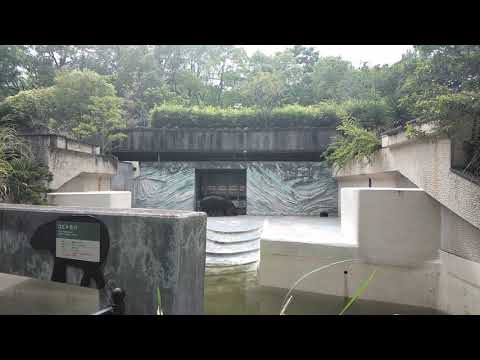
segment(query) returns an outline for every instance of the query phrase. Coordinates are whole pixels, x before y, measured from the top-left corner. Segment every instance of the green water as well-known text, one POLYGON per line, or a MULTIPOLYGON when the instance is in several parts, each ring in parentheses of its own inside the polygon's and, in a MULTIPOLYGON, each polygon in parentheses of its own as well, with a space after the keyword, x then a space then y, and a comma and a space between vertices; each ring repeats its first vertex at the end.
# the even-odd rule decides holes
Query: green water
MULTIPOLYGON (((278 315, 287 290, 258 286, 255 271, 218 275, 206 275, 205 280, 205 314, 210 315, 278 315)), ((288 307, 286 315, 335 315, 339 313, 349 300, 342 297, 317 294, 300 291, 293 291, 293 299, 288 307)), ((426 308, 363 300, 359 299, 349 309, 345 314, 356 315, 390 315, 394 314, 405 315, 426 315, 441 314, 436 310, 426 308)))

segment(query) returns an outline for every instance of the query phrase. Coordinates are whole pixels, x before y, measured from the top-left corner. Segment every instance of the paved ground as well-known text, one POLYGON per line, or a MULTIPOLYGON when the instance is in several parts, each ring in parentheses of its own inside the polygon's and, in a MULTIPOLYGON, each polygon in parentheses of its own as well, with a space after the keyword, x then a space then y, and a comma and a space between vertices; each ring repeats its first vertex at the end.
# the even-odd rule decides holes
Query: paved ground
POLYGON ((34 279, 26 277, 0 273, 0 315, 18 314, 23 315, 85 315, 93 313, 99 310, 99 295, 98 290, 56 282, 34 279))
POLYGON ((340 232, 340 218, 336 217, 300 216, 237 216, 233 217, 208 217, 208 228, 220 229, 218 228, 236 230, 253 228, 263 223, 263 228, 262 239, 269 240, 311 243, 326 244, 343 246, 356 244, 343 238, 340 232))

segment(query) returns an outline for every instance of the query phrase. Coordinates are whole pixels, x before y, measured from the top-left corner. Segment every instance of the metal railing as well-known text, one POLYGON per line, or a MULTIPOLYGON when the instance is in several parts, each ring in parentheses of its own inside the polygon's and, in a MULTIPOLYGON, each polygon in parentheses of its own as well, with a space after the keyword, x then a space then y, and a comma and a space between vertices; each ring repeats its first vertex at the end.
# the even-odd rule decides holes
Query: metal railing
POLYGON ((125 315, 125 291, 119 288, 117 288, 112 291, 111 298, 111 305, 107 307, 90 315, 125 315))

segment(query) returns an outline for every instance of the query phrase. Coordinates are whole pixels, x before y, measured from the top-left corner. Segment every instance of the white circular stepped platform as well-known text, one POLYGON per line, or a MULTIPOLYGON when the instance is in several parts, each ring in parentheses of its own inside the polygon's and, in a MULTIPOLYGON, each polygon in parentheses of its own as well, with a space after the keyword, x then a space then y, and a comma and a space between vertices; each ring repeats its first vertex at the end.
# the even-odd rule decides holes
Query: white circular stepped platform
POLYGON ((226 267, 239 266, 256 263, 259 259, 260 243, 260 239, 263 228, 263 219, 252 219, 252 217, 242 216, 234 217, 209 217, 207 223, 206 267, 226 267))

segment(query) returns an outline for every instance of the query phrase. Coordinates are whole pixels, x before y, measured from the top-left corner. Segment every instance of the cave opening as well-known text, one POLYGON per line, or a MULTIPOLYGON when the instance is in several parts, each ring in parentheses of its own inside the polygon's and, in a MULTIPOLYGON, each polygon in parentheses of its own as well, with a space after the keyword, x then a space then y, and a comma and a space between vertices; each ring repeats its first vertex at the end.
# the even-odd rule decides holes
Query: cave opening
POLYGON ((246 215, 247 206, 246 205, 246 169, 195 169, 195 210, 206 212, 208 216, 223 216, 246 215))

